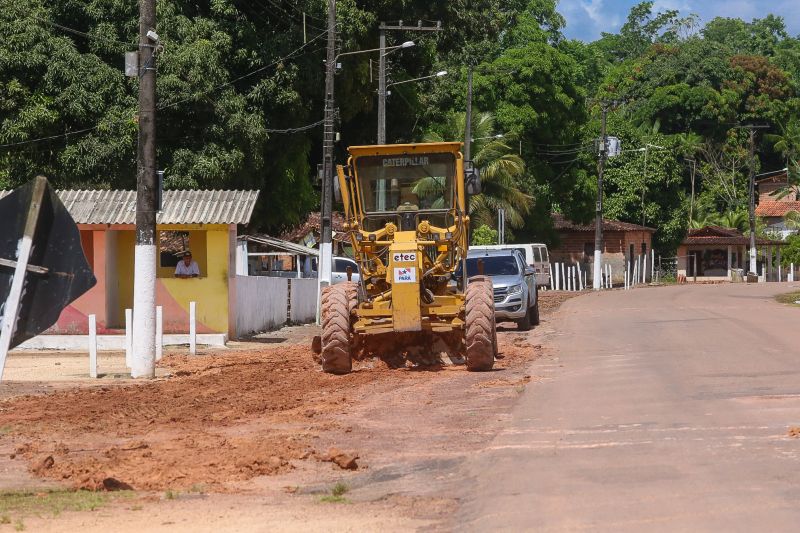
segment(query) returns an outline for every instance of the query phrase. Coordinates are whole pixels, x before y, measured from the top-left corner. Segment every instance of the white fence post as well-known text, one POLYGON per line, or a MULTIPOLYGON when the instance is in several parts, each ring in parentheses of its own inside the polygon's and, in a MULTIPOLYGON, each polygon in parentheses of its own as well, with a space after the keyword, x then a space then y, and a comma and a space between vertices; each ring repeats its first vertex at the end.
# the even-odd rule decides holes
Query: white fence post
POLYGON ((578 270, 579 291, 584 291, 584 274, 579 264, 578 269, 578 270))
POLYGON ((131 368, 132 364, 132 353, 133 349, 132 338, 132 309, 125 309, 125 336, 126 334, 125 343, 126 367, 131 368))
POLYGON ((90 314, 88 318, 89 322, 89 376, 92 378, 98 378, 97 367, 97 338, 96 319, 96 315, 90 314))
POLYGON ((550 270, 550 288, 551 290, 555 290, 554 278, 553 273, 555 269, 554 266, 554 264, 552 264, 550 270))
POLYGON ((156 357, 156 361, 160 361, 163 356, 163 310, 162 306, 156 306, 156 344, 155 349, 156 357))
POLYGON ((575 267, 570 265, 569 269, 570 279, 570 291, 574 292, 575 288, 575 267))
POLYGON ((189 334, 190 354, 195 356, 196 352, 196 302, 192 301, 190 303, 190 315, 189 334))

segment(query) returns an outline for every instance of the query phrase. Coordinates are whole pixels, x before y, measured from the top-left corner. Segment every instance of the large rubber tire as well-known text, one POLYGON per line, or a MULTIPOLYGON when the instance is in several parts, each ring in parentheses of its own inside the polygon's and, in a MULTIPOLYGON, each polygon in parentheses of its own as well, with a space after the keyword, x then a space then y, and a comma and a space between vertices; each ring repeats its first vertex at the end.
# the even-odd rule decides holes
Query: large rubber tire
POLYGON ((324 288, 322 293, 321 302, 322 336, 321 334, 322 347, 321 356, 322 368, 324 372, 335 374, 346 374, 352 372, 352 338, 351 313, 357 302, 356 296, 349 284, 344 283, 324 288))
POLYGON ((537 327, 540 323, 539 302, 538 287, 536 290, 536 303, 532 309, 532 314, 531 323, 537 327))
POLYGON ((497 348, 492 282, 480 276, 470 280, 465 295, 465 310, 466 346, 465 359, 467 370, 472 371, 487 371, 492 369, 497 348))
POLYGON ((526 313, 523 317, 517 320, 517 326, 519 331, 529 331, 531 328, 531 320, 532 308, 527 308, 526 313))

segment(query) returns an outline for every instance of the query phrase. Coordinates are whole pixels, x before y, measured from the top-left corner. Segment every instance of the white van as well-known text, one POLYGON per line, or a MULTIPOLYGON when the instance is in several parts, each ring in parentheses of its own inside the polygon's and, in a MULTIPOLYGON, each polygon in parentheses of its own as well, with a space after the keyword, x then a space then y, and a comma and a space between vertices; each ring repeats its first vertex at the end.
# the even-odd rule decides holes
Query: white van
POLYGON ((468 250, 484 250, 515 249, 520 250, 525 258, 527 264, 534 268, 538 287, 550 287, 551 274, 548 250, 546 244, 536 243, 530 244, 515 244, 493 245, 470 246, 468 250))

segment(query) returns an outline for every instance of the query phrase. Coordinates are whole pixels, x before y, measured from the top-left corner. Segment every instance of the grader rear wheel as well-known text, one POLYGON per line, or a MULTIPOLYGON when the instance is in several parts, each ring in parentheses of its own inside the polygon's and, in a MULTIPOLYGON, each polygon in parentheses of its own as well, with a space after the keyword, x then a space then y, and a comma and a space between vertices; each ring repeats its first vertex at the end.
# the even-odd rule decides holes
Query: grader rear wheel
POLYGON ((467 371, 487 371, 492 369, 497 348, 495 319, 492 284, 488 278, 477 276, 470 279, 465 295, 466 350, 465 357, 467 371))
POLYGON ((321 343, 321 359, 323 371, 334 374, 345 374, 352 371, 352 344, 351 313, 357 304, 357 289, 354 283, 344 283, 337 285, 326 287, 323 291, 321 299, 322 330, 321 343))

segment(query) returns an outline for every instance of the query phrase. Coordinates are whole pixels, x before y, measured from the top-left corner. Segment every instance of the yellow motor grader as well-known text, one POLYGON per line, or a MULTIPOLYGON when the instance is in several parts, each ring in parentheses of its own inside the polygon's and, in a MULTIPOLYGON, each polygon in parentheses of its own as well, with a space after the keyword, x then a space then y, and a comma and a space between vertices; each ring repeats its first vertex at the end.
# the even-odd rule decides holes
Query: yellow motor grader
POLYGON ((317 348, 324 372, 343 374, 351 372, 353 357, 371 356, 411 359, 423 352, 437 351, 444 345, 450 353, 463 358, 468 370, 479 371, 491 369, 497 352, 497 343, 492 284, 490 278, 467 271, 469 217, 466 208, 467 195, 480 193, 480 181, 477 169, 463 160, 460 142, 386 145, 350 147, 347 166, 337 166, 338 180, 337 195, 344 204, 346 233, 359 266, 360 281, 342 283, 324 288, 321 298, 322 336, 317 348))

